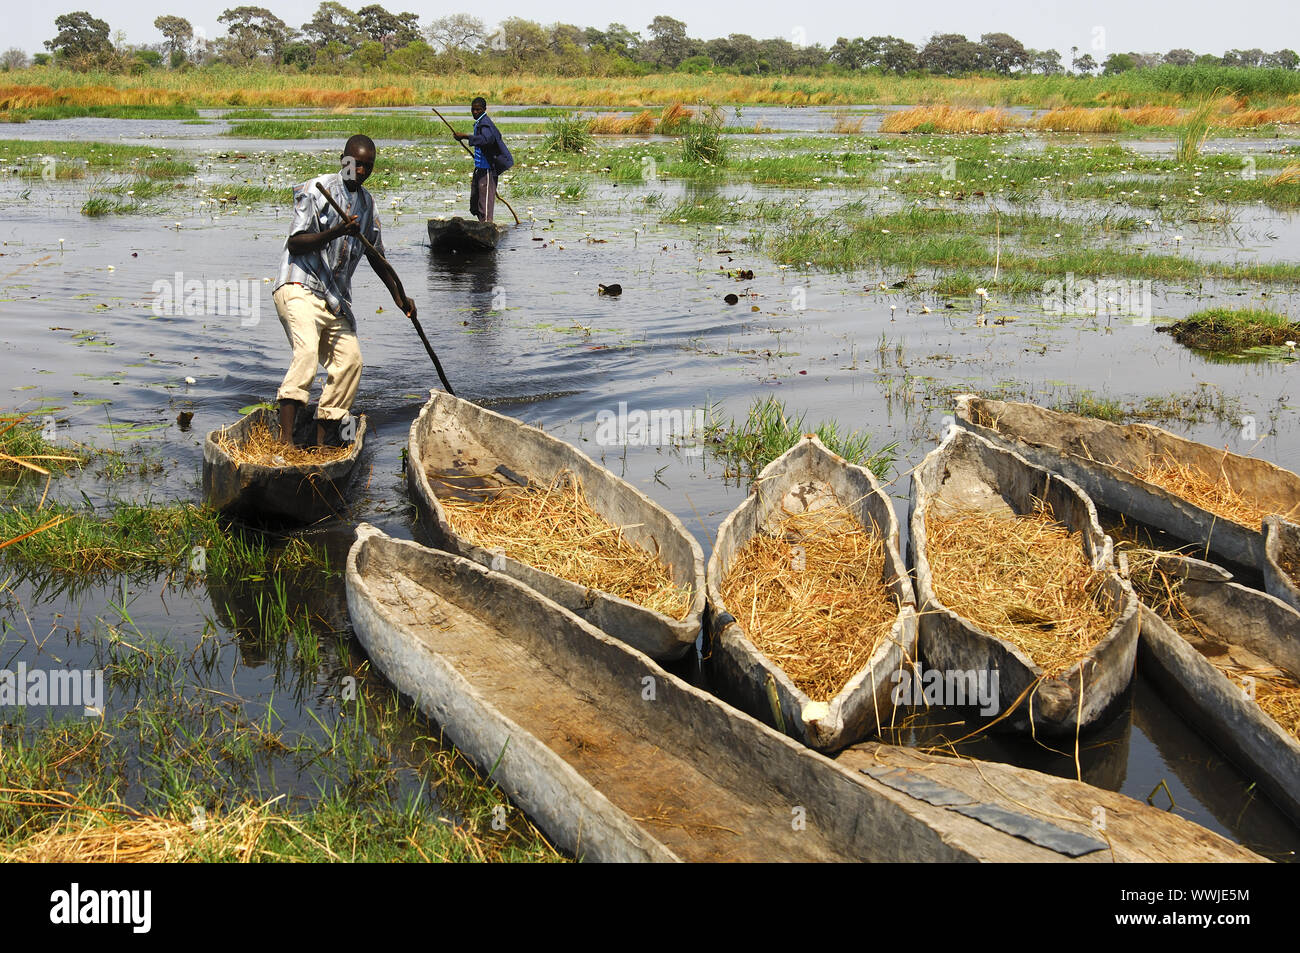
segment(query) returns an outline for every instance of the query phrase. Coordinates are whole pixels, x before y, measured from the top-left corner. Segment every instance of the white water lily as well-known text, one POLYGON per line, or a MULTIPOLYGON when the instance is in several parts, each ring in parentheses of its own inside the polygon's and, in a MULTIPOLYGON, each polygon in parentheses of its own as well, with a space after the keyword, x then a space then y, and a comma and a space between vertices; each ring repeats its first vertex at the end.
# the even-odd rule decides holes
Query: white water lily
POLYGON ((192 377, 188 376, 185 379, 185 383, 188 385, 192 385, 197 383, 196 379, 192 377))
POLYGON ((982 287, 978 287, 974 293, 982 298, 988 298, 988 293, 986 289, 982 287))
POLYGON ((1297 345, 1296 342, 1292 340, 1285 341, 1285 343, 1288 348, 1294 351, 1297 345))

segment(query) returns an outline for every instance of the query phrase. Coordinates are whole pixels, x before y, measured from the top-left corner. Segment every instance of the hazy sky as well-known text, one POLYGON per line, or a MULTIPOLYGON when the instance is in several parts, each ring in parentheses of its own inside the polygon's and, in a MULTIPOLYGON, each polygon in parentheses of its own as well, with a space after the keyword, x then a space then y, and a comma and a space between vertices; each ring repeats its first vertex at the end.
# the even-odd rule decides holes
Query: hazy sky
MULTIPOLYGON (((1097 60, 1114 51, 1162 52, 1181 47, 1218 54, 1230 48, 1300 47, 1300 15, 1294 0, 1191 0, 1059 2, 1052 0, 936 0, 879 3, 770 0, 726 0, 708 5, 677 0, 654 0, 649 5, 613 4, 599 0, 498 0, 490 4, 472 4, 464 0, 442 3, 408 0, 383 4, 393 12, 415 11, 424 26, 433 18, 455 12, 472 12, 491 25, 513 15, 548 23, 559 21, 604 28, 612 19, 642 33, 654 15, 665 14, 685 21, 690 36, 706 39, 736 33, 831 45, 838 36, 896 35, 919 45, 934 32, 959 32, 975 39, 984 32, 1008 32, 1032 48, 1053 48, 1067 55, 1071 45, 1092 53, 1097 60)), ((153 43, 162 39, 151 23, 160 14, 181 14, 212 37, 223 32, 215 19, 224 9, 244 4, 263 5, 295 28, 309 20, 320 0, 56 0, 51 5, 14 0, 6 4, 4 35, 0 47, 20 46, 30 53, 44 50, 43 42, 55 35, 54 16, 75 10, 88 10, 135 43, 153 43)), ((346 4, 355 10, 371 0, 355 0, 346 4)))

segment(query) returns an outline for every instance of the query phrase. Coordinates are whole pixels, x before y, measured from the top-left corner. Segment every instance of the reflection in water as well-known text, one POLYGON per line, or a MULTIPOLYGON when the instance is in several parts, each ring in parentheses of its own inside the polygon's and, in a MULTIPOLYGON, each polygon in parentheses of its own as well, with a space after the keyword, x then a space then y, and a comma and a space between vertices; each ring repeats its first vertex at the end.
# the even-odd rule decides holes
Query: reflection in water
MULTIPOLYGON (((449 296, 464 304, 457 311, 457 315, 474 331, 492 331, 502 311, 509 306, 507 291, 500 282, 497 253, 493 252, 464 254, 430 252, 428 256, 428 276, 430 285, 439 289, 440 295, 449 296)), ((509 234, 501 240, 505 247, 518 239, 509 234)), ((474 336, 470 335, 471 345, 474 336)))
MULTIPOLYGON (((1076 778, 1075 740, 1073 736, 1034 739, 1029 734, 1005 729, 1000 725, 981 731, 990 721, 967 709, 935 706, 899 709, 897 727, 884 741, 916 747, 938 749, 943 753, 1009 763, 1063 777, 1076 778)), ((1083 782, 1111 790, 1123 791, 1129 757, 1129 738, 1132 724, 1131 699, 1126 695, 1106 722, 1082 734, 1078 740, 1078 764, 1083 782)))
MULTIPOLYGON (((1297 861, 1300 848, 1300 833, 1270 801, 1255 792, 1253 784, 1190 727, 1184 717, 1169 705, 1148 680, 1137 678, 1133 721, 1145 744, 1152 748, 1131 768, 1136 786, 1148 789, 1134 797, 1144 797, 1164 779, 1172 794, 1179 813, 1274 860, 1297 861)), ((1162 790, 1155 803, 1166 807, 1167 800, 1162 790)))

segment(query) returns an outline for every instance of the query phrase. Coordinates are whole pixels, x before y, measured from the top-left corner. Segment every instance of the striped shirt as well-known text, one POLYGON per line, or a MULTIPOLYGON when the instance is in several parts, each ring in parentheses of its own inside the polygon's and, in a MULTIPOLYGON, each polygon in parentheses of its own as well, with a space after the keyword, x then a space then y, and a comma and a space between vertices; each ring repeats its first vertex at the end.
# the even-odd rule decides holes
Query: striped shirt
MULTIPOLYGON (((331 312, 346 319, 356 329, 356 321, 351 308, 351 281, 358 263, 366 254, 357 236, 341 236, 316 251, 303 255, 293 255, 286 246, 273 291, 288 283, 301 284, 323 299, 331 312)), ((351 215, 357 216, 360 232, 383 254, 380 224, 371 195, 360 185, 354 193, 347 190, 341 173, 331 173, 316 177, 293 187, 294 213, 289 236, 327 231, 340 223, 341 219, 315 186, 322 182, 338 204, 351 215)))

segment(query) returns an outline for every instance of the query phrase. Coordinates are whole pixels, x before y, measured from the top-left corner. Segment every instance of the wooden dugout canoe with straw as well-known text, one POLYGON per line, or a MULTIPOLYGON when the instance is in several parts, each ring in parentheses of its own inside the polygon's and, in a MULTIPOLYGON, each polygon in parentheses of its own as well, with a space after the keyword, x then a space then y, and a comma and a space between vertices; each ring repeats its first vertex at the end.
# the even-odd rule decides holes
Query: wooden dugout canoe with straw
POLYGON ((441 253, 468 253, 492 251, 509 229, 506 225, 454 217, 450 219, 428 219, 427 228, 431 250, 441 253))
POLYGON ((1261 520, 1270 513, 1300 517, 1300 476, 1266 461, 1235 454, 1174 435, 1166 430, 1143 424, 1121 425, 1049 410, 1031 404, 988 400, 969 394, 957 398, 957 424, 1077 483, 1098 504, 1247 567, 1263 568, 1261 520), (1230 492, 1230 504, 1239 510, 1240 523, 1213 512, 1182 494, 1140 475, 1152 473, 1157 467, 1204 482, 1207 490, 1216 485, 1230 492))
POLYGON ((1144 599, 1139 654, 1140 669, 1187 715, 1193 727, 1212 741, 1294 821, 1300 824, 1300 740, 1277 722, 1254 699, 1263 699, 1267 669, 1300 682, 1300 613, 1277 598, 1233 582, 1231 574, 1216 565, 1193 558, 1162 554, 1156 556, 1152 580, 1158 599, 1144 599), (1172 606, 1166 594, 1173 593, 1172 606))
POLYGON ((700 632, 705 604, 704 564, 702 548, 676 517, 574 447, 534 427, 435 389, 410 428, 406 482, 423 531, 437 547, 502 571, 569 609, 596 627, 661 661, 679 658, 691 648, 700 632), (667 573, 666 581, 679 590, 688 604, 681 618, 673 616, 543 570, 508 552, 489 550, 458 530, 441 501, 515 493, 525 488, 552 488, 565 481, 576 481, 587 503, 625 543, 655 557, 667 573))
MULTIPOLYGON (((899 550, 899 527, 891 504, 868 469, 850 464, 827 449, 815 435, 808 435, 762 470, 749 497, 723 521, 706 571, 709 601, 707 654, 711 685, 722 698, 819 751, 843 748, 892 723, 893 691, 899 670, 914 661, 917 632, 915 595, 899 550), (727 605, 722 592, 749 543, 777 542, 789 531, 790 517, 838 511, 841 506, 852 519, 849 532, 860 531, 879 544, 883 553, 878 578, 869 581, 875 591, 861 594, 868 602, 888 604, 889 611, 873 651, 827 644, 824 630, 808 631, 811 626, 844 626, 838 618, 771 619, 771 626, 793 624, 796 631, 782 633, 782 652, 853 653, 863 658, 829 700, 813 700, 780 664, 754 643, 769 644, 750 630, 757 623, 749 605, 727 605)), ((827 571, 842 575, 847 567, 817 566, 799 539, 776 547, 783 562, 781 574, 797 586, 827 571)), ((811 594, 810 604, 790 605, 791 611, 818 611, 817 594, 811 594)), ((779 579, 766 588, 789 592, 779 579)), ((811 533, 837 532, 813 523, 811 533)), ((824 611, 845 613, 845 606, 826 606, 824 611)), ((842 637, 852 643, 858 639, 846 633, 842 637)), ((866 622, 858 632, 866 639, 866 622)))
POLYGON ((1261 571, 1263 576, 1265 591, 1300 611, 1300 589, 1296 586, 1300 577, 1300 526, 1277 516, 1268 516, 1263 522, 1264 538, 1261 571))
POLYGON ((372 662, 537 824, 555 846, 583 859, 606 861, 1018 861, 1110 863, 1114 860, 1257 861, 1258 856, 1203 828, 1118 794, 1008 766, 928 758, 899 748, 855 753, 856 760, 832 761, 683 681, 625 643, 610 637, 508 576, 459 557, 388 536, 362 523, 346 565, 347 598, 353 625, 372 662), (1110 815, 1106 842, 1091 829, 1097 805, 1110 815))
MULTIPOLYGON (((205 440, 202 479, 205 502, 224 514, 250 520, 306 524, 341 515, 347 510, 346 494, 362 454, 367 427, 365 415, 358 415, 354 439, 347 453, 324 462, 277 465, 238 461, 225 446, 243 444, 254 431, 264 427, 275 441, 280 435, 278 412, 265 408, 258 408, 235 423, 208 434, 205 440)), ((299 407, 295 420, 295 440, 300 446, 315 438, 315 405, 299 407)))
MULTIPOLYGON (((955 427, 913 472, 910 509, 910 560, 915 575, 920 615, 919 649, 926 668, 950 672, 998 672, 999 710, 1013 726, 1038 733, 1072 734, 1100 719, 1130 686, 1140 622, 1138 599, 1116 570, 1111 539, 1102 532, 1093 503, 1075 484, 966 430, 955 427), (1010 550, 975 559, 951 578, 935 578, 932 563, 943 554, 931 549, 931 520, 971 514, 1009 520, 1033 514, 1041 508, 1051 520, 1079 536, 1068 541, 1069 548, 1078 545, 1088 577, 1099 574, 1087 599, 1074 590, 1064 594, 1074 612, 1079 605, 1096 605, 1110 624, 1084 654, 1057 675, 1051 675, 1021 646, 980 626, 946 606, 937 593, 951 584, 982 584, 985 580, 972 574, 987 571, 995 554, 1002 561, 1010 550)), ((1067 620, 1042 616, 1027 594, 992 587, 979 594, 975 602, 989 605, 1051 641, 1067 620)), ((1052 569, 1030 541, 1026 563, 1052 569)), ((969 538, 958 543, 976 553, 985 541, 969 538)))

